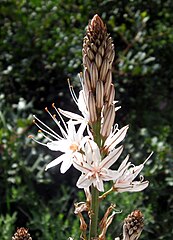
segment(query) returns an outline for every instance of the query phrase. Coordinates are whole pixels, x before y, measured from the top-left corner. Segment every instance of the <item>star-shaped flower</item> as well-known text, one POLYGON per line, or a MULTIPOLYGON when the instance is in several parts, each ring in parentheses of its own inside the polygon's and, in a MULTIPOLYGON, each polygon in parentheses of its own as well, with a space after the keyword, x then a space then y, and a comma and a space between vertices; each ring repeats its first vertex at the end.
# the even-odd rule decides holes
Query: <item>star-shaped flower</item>
POLYGON ((149 184, 149 182, 148 181, 144 181, 143 182, 144 178, 141 174, 139 181, 134 181, 134 180, 141 171, 143 169, 144 165, 148 159, 149 159, 152 154, 152 152, 149 157, 141 164, 137 166, 136 166, 130 163, 132 162, 128 162, 129 158, 129 155, 127 156, 121 164, 118 170, 119 174, 120 172, 120 177, 115 180, 113 187, 114 191, 121 192, 136 192, 144 190, 149 184))
POLYGON ((109 169, 116 161, 119 157, 121 154, 123 150, 123 146, 119 146, 121 147, 115 149, 106 157, 102 160, 101 158, 100 151, 97 145, 94 141, 90 140, 88 140, 85 145, 84 148, 84 153, 86 154, 75 154, 75 159, 73 163, 74 167, 80 171, 82 172, 82 174, 79 178, 76 184, 78 188, 87 188, 92 185, 98 189, 100 191, 104 191, 104 188, 103 181, 106 181, 115 180, 119 178, 121 173, 117 171, 109 169))
POLYGON ((34 117, 34 123, 38 126, 40 134, 41 132, 47 141, 47 143, 43 143, 38 141, 31 136, 30 136, 33 140, 42 145, 47 146, 50 150, 55 151, 62 152, 63 154, 58 157, 51 162, 46 166, 46 170, 57 165, 62 162, 61 167, 60 169, 61 173, 65 173, 71 166, 73 162, 74 156, 76 152, 80 151, 85 142, 88 137, 89 136, 83 137, 83 133, 86 127, 86 125, 84 124, 80 124, 78 130, 76 130, 76 124, 71 120, 68 121, 68 123, 65 123, 62 117, 58 111, 53 104, 53 106, 59 115, 64 127, 61 126, 59 121, 57 121, 56 117, 49 112, 47 108, 46 109, 46 110, 52 118, 57 125, 61 133, 61 135, 56 132, 48 126, 35 116, 34 117))
POLYGON ((104 150, 108 152, 112 150, 125 138, 127 131, 129 127, 129 125, 127 125, 123 127, 120 129, 118 129, 118 125, 116 124, 112 130, 110 134, 107 138, 104 143, 104 150))

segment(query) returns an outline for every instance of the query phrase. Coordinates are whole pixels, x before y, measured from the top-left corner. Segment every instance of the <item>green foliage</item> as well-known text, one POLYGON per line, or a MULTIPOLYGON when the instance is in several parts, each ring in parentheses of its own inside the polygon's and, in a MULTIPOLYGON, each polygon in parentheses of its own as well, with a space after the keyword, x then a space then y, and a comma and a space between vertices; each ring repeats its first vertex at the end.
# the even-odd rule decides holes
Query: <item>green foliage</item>
POLYGON ((12 235, 13 235, 16 218, 16 212, 15 212, 10 216, 9 214, 3 215, 0 216, 0 230, 1 228, 0 234, 0 238, 4 240, 8 240, 11 239, 12 235))
MULTIPOLYGON (((117 54, 115 59, 113 77, 115 82, 117 97, 122 107, 117 116, 117 121, 121 126, 130 123, 130 129, 125 144, 125 151, 130 153, 132 162, 136 164, 142 163, 150 152, 155 151, 143 172, 146 178, 150 180, 150 186, 141 194, 119 194, 107 200, 116 204, 123 212, 117 215, 114 221, 116 228, 109 228, 110 239, 115 237, 120 231, 120 225, 116 225, 128 214, 132 211, 133 207, 142 209, 146 220, 145 230, 143 234, 143 239, 172 239, 173 203, 172 187, 173 183, 173 153, 172 149, 173 141, 172 127, 173 117, 172 107, 173 97, 173 73, 172 69, 173 61, 173 34, 172 27, 173 23, 172 0, 124 1, 112 0, 96 1, 82 1, 42 0, 2 0, 0 8, 0 23, 1 27, 0 48, 1 53, 0 60, 0 194, 0 226, 1 232, 0 239, 4 240, 9 239, 16 227, 24 226, 29 227, 33 239, 66 239, 70 236, 78 238, 79 234, 79 223, 77 218, 73 216, 73 202, 83 198, 81 193, 77 196, 75 184, 77 178, 76 173, 71 170, 69 174, 59 176, 56 169, 45 172, 43 167, 54 157, 26 137, 36 131, 31 123, 32 119, 31 113, 41 115, 41 109, 53 101, 58 101, 60 107, 67 109, 75 107, 69 97, 66 79, 70 76, 74 85, 79 86, 76 76, 82 69, 82 57, 81 50, 84 31, 89 19, 96 13, 100 14, 106 24, 115 44, 117 54)), ((47 121, 47 115, 43 114, 41 118, 47 121)))

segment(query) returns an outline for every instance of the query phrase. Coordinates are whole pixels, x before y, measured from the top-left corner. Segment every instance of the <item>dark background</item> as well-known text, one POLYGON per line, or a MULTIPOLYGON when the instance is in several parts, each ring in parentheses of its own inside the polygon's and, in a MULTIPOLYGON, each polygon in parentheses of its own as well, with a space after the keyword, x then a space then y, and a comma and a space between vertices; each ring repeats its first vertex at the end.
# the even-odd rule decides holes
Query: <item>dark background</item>
POLYGON ((79 223, 77 218, 73 213, 73 203, 84 199, 83 193, 75 185, 79 173, 72 168, 65 175, 59 174, 59 166, 44 172, 45 165, 58 155, 50 152, 45 148, 33 142, 27 136, 31 134, 37 136, 37 130, 32 123, 32 115, 34 114, 54 128, 49 116, 44 110, 46 106, 51 109, 51 103, 55 102, 57 107, 76 112, 77 108, 72 100, 68 89, 67 78, 70 78, 77 94, 81 86, 77 75, 82 69, 82 42, 88 22, 97 12, 106 24, 115 44, 116 56, 113 66, 113 79, 116 89, 116 99, 122 107, 117 114, 116 121, 120 127, 130 123, 130 127, 125 142, 125 153, 129 152, 133 163, 138 164, 142 163, 152 150, 154 154, 143 171, 144 177, 150 181, 150 186, 144 191, 140 193, 126 193, 110 196, 102 209, 103 211, 111 203, 116 203, 118 209, 123 210, 122 214, 117 215, 110 228, 108 239, 112 239, 119 235, 122 221, 130 212, 137 208, 141 210, 145 217, 145 230, 142 235, 141 239, 161 239, 172 240, 173 234, 173 152, 172 147, 173 139, 172 134, 173 112, 173 7, 172 0, 139 0, 123 1, 113 0, 97 1, 29 0, 1 0, 0 9, 0 23, 1 27, 0 44, 0 164, 0 239, 9 240, 17 227, 27 226, 33 239, 42 240, 66 239, 71 236, 79 240, 79 223))

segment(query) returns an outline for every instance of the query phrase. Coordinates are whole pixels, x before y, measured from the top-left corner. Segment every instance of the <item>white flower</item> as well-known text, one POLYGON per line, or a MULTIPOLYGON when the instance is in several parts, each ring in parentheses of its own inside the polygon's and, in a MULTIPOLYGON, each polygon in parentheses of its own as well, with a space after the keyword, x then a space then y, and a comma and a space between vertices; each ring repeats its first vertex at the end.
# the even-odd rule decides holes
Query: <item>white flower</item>
POLYGON ((73 90, 74 89, 70 89, 72 97, 73 97, 73 99, 78 107, 78 108, 82 114, 84 116, 82 117, 81 115, 74 113, 69 112, 71 111, 65 111, 59 108, 58 110, 62 113, 61 114, 68 118, 69 118, 75 121, 76 124, 83 123, 87 124, 89 120, 89 113, 88 109, 86 96, 84 90, 81 90, 79 93, 79 97, 78 99, 73 90))
POLYGON ((106 181, 115 180, 120 177, 120 172, 113 170, 108 169, 114 164, 121 154, 123 150, 123 146, 118 147, 120 148, 115 149, 106 157, 102 160, 101 159, 100 151, 97 145, 94 141, 90 140, 85 143, 84 149, 85 155, 83 154, 76 154, 75 157, 73 164, 75 168, 82 172, 82 174, 79 178, 76 184, 78 188, 87 188, 93 184, 94 188, 95 187, 100 191, 104 191, 103 181, 106 181))
POLYGON ((109 152, 109 151, 113 150, 116 146, 117 145, 125 138, 127 131, 129 127, 129 125, 127 125, 123 127, 120 129, 118 129, 118 125, 116 124, 114 128, 111 132, 110 135, 109 135, 104 143, 104 149, 109 152))
POLYGON ((64 126, 64 128, 61 126, 59 120, 58 122, 55 116, 54 116, 49 112, 47 108, 46 109, 46 110, 52 118, 57 125, 60 131, 62 136, 61 136, 48 126, 35 116, 33 117, 35 118, 34 123, 38 126, 40 130, 39 130, 45 138, 47 141, 47 143, 43 143, 36 140, 31 136, 30 136, 33 140, 42 145, 47 146, 50 150, 62 152, 63 154, 55 159, 46 166, 46 170, 57 165, 62 162, 60 170, 62 174, 63 173, 64 173, 69 169, 73 162, 74 154, 81 149, 85 142, 88 137, 89 136, 83 137, 83 133, 86 127, 86 125, 85 124, 81 124, 76 132, 75 123, 71 120, 69 120, 67 124, 65 123, 60 114, 53 104, 53 106, 59 115, 62 122, 64 126))
POLYGON ((120 172, 120 177, 116 180, 113 186, 114 190, 114 191, 121 192, 136 192, 144 190, 149 184, 149 182, 147 181, 143 181, 145 177, 141 176, 139 181, 134 181, 134 180, 141 171, 143 169, 144 165, 148 159, 149 159, 152 154, 152 152, 149 157, 141 164, 137 166, 135 166, 129 162, 128 163, 129 156, 127 156, 121 164, 118 170, 119 174, 120 172))
POLYGON ((73 121, 70 120, 68 123, 68 128, 66 136, 64 138, 57 141, 57 140, 50 142, 47 143, 47 146, 50 150, 63 152, 65 153, 58 157, 47 165, 46 168, 46 170, 62 162, 61 169, 61 173, 64 173, 69 169, 73 162, 73 158, 75 153, 81 149, 86 139, 86 137, 83 137, 83 132, 85 128, 81 124, 77 132, 76 131, 73 121))

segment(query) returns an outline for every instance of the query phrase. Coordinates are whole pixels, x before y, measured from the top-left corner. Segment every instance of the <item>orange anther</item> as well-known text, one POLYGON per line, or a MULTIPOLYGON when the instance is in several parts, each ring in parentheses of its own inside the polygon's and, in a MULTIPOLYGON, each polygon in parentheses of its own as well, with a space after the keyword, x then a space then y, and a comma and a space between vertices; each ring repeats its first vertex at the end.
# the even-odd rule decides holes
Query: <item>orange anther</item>
POLYGON ((31 135, 29 135, 28 138, 33 138, 33 136, 31 135))
POLYGON ((55 103, 52 103, 52 107, 55 108, 55 103))

